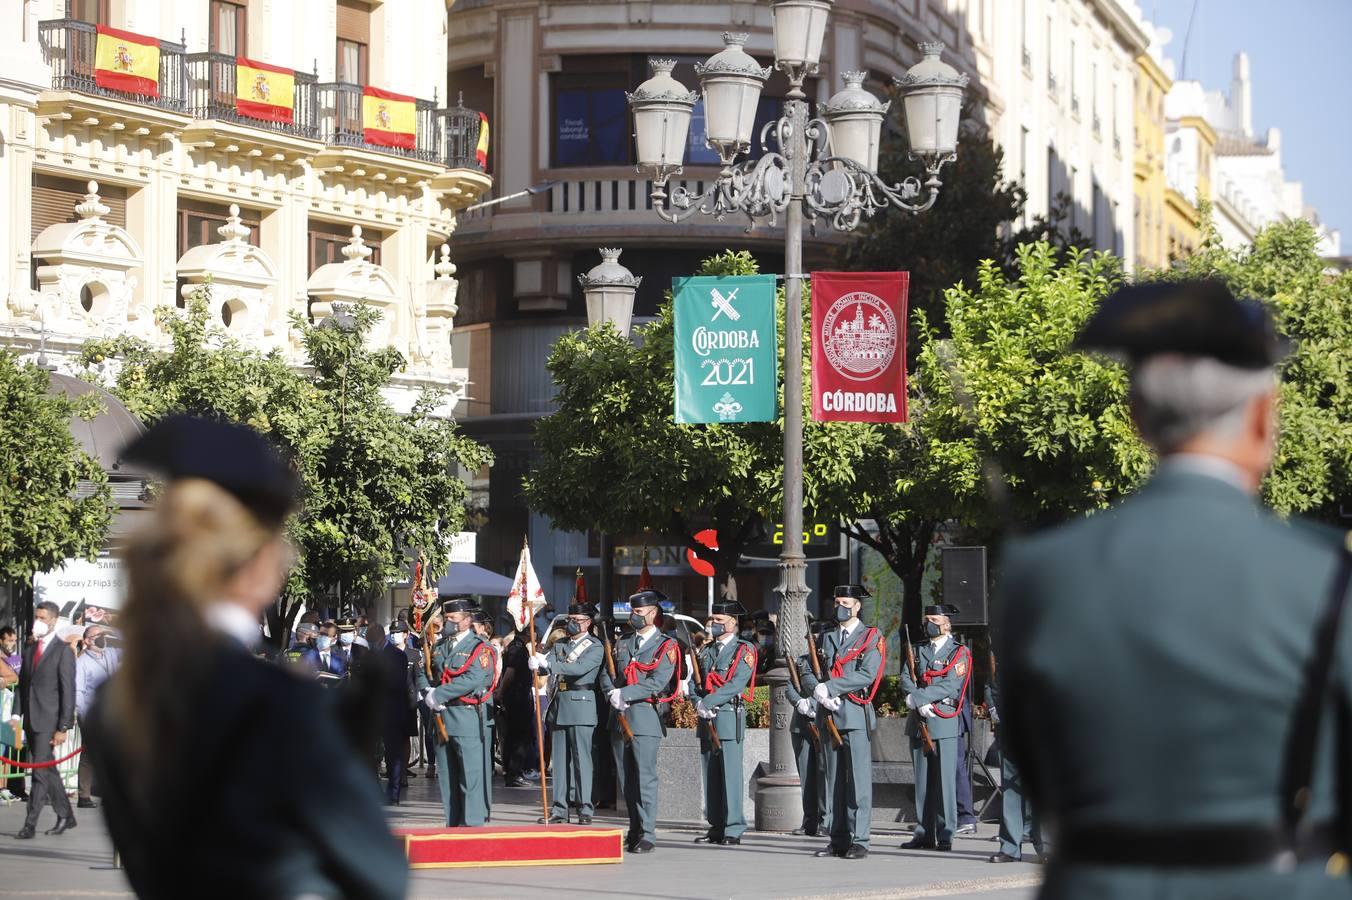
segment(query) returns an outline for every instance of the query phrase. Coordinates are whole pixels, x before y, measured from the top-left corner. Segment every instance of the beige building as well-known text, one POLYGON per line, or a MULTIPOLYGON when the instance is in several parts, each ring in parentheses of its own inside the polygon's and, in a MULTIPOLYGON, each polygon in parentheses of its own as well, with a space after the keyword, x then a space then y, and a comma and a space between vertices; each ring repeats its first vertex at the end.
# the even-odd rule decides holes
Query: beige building
POLYGON ((160 342, 155 309, 183 304, 183 296, 210 280, 212 312, 229 332, 256 346, 281 349, 300 361, 300 349, 286 317, 293 311, 321 320, 338 303, 367 300, 385 314, 374 340, 397 347, 410 362, 398 377, 395 404, 406 405, 423 385, 438 385, 462 397, 466 375, 451 359, 450 334, 458 301, 454 267, 441 249, 456 228, 456 210, 475 201, 492 183, 477 156, 481 116, 453 103, 446 92, 447 5, 438 0, 0 0, 0 129, 5 139, 0 161, 0 342, 24 349, 44 343, 59 365, 90 335, 129 332, 160 342))

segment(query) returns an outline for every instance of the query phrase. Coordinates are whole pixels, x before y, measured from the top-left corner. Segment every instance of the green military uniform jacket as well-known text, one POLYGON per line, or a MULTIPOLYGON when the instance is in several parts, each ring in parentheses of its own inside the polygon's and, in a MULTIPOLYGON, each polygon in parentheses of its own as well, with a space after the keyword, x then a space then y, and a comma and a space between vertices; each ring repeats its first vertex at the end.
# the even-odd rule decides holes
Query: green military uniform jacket
MULTIPOLYGON (((823 671, 830 696, 843 698, 840 709, 832 713, 818 704, 819 727, 825 728, 823 719, 830 716, 839 731, 866 729, 872 731, 876 725, 876 715, 871 702, 857 703, 845 695, 852 695, 862 700, 868 696, 878 678, 884 660, 885 640, 879 630, 858 622, 848 636, 843 636, 840 626, 830 629, 822 636, 820 648, 823 659, 823 671), (843 663, 839 676, 833 675, 838 660, 843 663)), ((801 673, 805 690, 811 695, 819 682, 809 671, 801 673)))
POLYGON ((548 707, 549 723, 560 726, 581 725, 594 725, 598 723, 597 690, 600 672, 604 659, 604 644, 598 639, 586 633, 571 640, 558 642, 551 648, 548 672, 551 677, 552 697, 548 707))
MULTIPOLYGON (((1204 461, 1166 459, 1149 484, 1114 508, 1022 541, 1009 550, 999 576, 995 637, 1000 661, 1002 746, 1021 770, 1037 812, 1058 822, 1062 836, 1097 825, 1154 830, 1204 825, 1275 826, 1279 822, 1286 739, 1305 691, 1304 674, 1313 652, 1316 623, 1329 594, 1340 536, 1281 521, 1204 461)), ((1313 860, 1284 875, 1270 865, 1169 870, 1133 865, 1065 865, 1042 896, 1104 900, 1141 897, 1250 898, 1348 896, 1349 881, 1327 877, 1323 860, 1313 860)), ((1348 747, 1334 747, 1332 699, 1325 714, 1307 822, 1333 819, 1336 773, 1352 765, 1348 747)), ((1333 670, 1338 690, 1352 690, 1352 622, 1343 622, 1333 670)))
POLYGON ((484 735, 480 707, 475 701, 485 693, 494 680, 495 664, 491 646, 470 629, 459 641, 448 635, 432 650, 432 680, 428 679, 425 666, 417 668, 417 684, 421 693, 431 688, 433 699, 445 708, 440 713, 449 736, 467 737, 484 735), (443 672, 462 672, 452 677, 448 683, 442 684, 443 672))
POLYGON ((915 648, 916 669, 922 683, 918 687, 912 679, 908 665, 902 665, 900 675, 903 692, 912 695, 917 709, 908 711, 905 728, 907 735, 917 736, 919 721, 925 721, 932 739, 960 737, 962 720, 959 714, 971 672, 971 658, 969 649, 950 636, 938 650, 931 641, 925 641, 915 648), (927 704, 933 704, 936 715, 925 719, 917 710, 927 704), (929 682, 925 683, 926 673, 930 673, 929 682))
POLYGON ((790 733, 801 734, 806 733, 805 718, 796 709, 798 702, 804 698, 811 699, 816 682, 812 675, 810 656, 806 653, 797 658, 797 666, 804 693, 799 693, 794 687, 792 680, 788 681, 786 685, 786 696, 791 706, 795 707, 790 724, 790 733))
POLYGON ((725 643, 706 646, 700 650, 701 673, 705 679, 705 684, 696 686, 695 691, 706 709, 717 709, 718 715, 713 721, 720 740, 741 740, 745 730, 745 708, 740 699, 753 678, 756 666, 756 649, 754 645, 739 638, 733 638, 725 643), (725 680, 721 685, 709 690, 711 673, 717 676, 714 680, 725 680))
MULTIPOLYGON (((615 687, 621 688, 621 697, 629 706, 622 714, 628 721, 634 735, 663 736, 665 731, 656 701, 665 699, 672 691, 672 680, 679 667, 681 650, 675 640, 657 630, 639 649, 639 634, 632 634, 619 641, 615 649, 617 670, 621 684, 614 684, 608 672, 602 671, 601 678, 603 693, 607 693, 615 687), (632 672, 634 683, 630 684, 626 672, 632 672)), ((612 727, 618 731, 618 722, 612 718, 612 727)))

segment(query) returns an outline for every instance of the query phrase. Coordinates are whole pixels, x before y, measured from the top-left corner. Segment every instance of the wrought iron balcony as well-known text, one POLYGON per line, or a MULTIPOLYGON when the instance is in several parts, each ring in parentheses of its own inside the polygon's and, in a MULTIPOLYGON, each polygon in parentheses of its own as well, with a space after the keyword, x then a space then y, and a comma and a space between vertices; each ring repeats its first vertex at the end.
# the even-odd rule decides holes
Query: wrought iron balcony
POLYGON ((486 172, 486 161, 478 158, 479 139, 483 123, 480 112, 463 106, 463 95, 459 95, 456 107, 437 110, 436 117, 438 136, 442 163, 450 169, 469 169, 486 172))
POLYGON ((52 89, 109 97, 179 112, 187 111, 187 81, 184 44, 162 41, 158 42, 160 50, 157 97, 102 87, 96 81, 97 30, 95 25, 74 19, 57 19, 38 22, 39 42, 44 60, 52 69, 52 89))
POLYGON ((237 88, 238 62, 236 56, 218 53, 197 53, 186 56, 188 96, 187 110, 195 118, 234 122, 309 139, 318 139, 315 97, 316 77, 311 73, 295 72, 290 123, 249 116, 239 112, 237 88))
POLYGON ((331 81, 315 85, 315 101, 319 138, 329 144, 409 157, 428 162, 439 162, 437 129, 435 119, 435 102, 421 99, 415 99, 415 139, 413 148, 396 147, 368 141, 363 116, 363 85, 331 81))

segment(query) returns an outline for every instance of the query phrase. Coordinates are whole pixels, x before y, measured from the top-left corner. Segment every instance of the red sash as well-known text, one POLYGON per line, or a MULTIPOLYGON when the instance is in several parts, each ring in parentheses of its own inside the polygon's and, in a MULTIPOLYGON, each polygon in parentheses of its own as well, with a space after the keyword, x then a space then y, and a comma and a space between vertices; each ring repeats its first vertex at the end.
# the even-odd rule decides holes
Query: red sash
MULTIPOLYGON (((455 678, 465 673, 483 651, 488 650, 489 654, 489 665, 495 668, 492 684, 495 688, 497 681, 496 667, 493 662, 492 653, 487 644, 480 642, 476 646, 462 666, 454 670, 442 668, 441 685, 450 683, 455 678)), ((456 698, 454 702, 459 702, 466 705, 477 705, 483 702, 485 698, 492 694, 492 686, 484 696, 476 697, 466 695, 456 698)))
POLYGON ((723 686, 729 681, 749 648, 751 651, 751 678, 747 687, 741 695, 745 702, 751 702, 754 695, 756 672, 758 665, 757 652, 746 643, 739 643, 739 647, 732 661, 726 671, 720 675, 712 667, 706 675, 704 689, 707 694, 723 686))
MULTIPOLYGON (((669 645, 675 645, 675 641, 667 637, 663 641, 653 659, 650 663, 643 663, 638 661, 636 655, 632 656, 624 671, 627 686, 636 684, 640 673, 646 674, 655 671, 661 663, 668 652, 669 645)), ((683 663, 678 644, 674 648, 676 663, 676 672, 675 687, 672 694, 664 698, 648 698, 639 702, 668 703, 683 695, 683 663)))
POLYGON ((877 647, 882 657, 878 666, 877 673, 867 696, 862 698, 852 692, 845 695, 850 700, 861 706, 871 703, 880 685, 885 667, 886 655, 886 642, 881 640, 877 629, 869 626, 863 639, 847 653, 836 660, 832 667, 831 674, 833 679, 843 677, 844 668, 872 646, 877 639, 877 647))
MULTIPOLYGON (((927 686, 936 678, 944 676, 969 655, 966 646, 958 645, 958 650, 943 669, 937 670, 927 670, 921 677, 921 681, 927 686)), ((933 712, 937 717, 946 718, 952 718, 959 715, 966 697, 967 689, 971 673, 970 660, 964 675, 962 687, 958 695, 958 700, 952 713, 941 712, 939 706, 933 706, 933 712)))

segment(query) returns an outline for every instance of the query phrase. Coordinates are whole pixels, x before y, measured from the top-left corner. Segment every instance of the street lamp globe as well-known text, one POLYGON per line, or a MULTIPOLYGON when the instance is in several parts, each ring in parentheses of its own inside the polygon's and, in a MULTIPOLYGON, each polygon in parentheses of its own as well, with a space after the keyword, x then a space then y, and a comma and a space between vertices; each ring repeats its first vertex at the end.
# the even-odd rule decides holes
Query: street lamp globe
POLYGON ((939 59, 945 46, 938 42, 918 44, 924 58, 894 82, 903 92, 903 106, 912 155, 920 159, 930 168, 936 168, 953 157, 956 150, 964 90, 969 78, 939 59))
POLYGON ((653 59, 650 64, 653 75, 633 92, 627 94, 634 116, 637 159, 639 168, 655 170, 659 178, 681 170, 687 143, 690 120, 697 95, 676 80, 671 73, 677 62, 671 59, 653 59))
POLYGON ((695 67, 700 80, 703 93, 707 144, 718 152, 725 166, 730 164, 736 156, 750 147, 758 102, 763 87, 771 72, 770 67, 762 67, 742 48, 749 36, 744 33, 723 33, 726 48, 695 67))
POLYGON ((622 249, 600 248, 602 262, 585 274, 578 277, 586 299, 588 321, 591 326, 604 322, 611 322, 621 334, 627 337, 630 331, 635 294, 642 280, 618 262, 622 249))
POLYGON ((877 171, 881 130, 890 101, 883 103, 862 87, 866 73, 861 71, 847 71, 842 74, 847 87, 832 96, 822 110, 822 114, 830 126, 832 154, 853 160, 871 174, 877 171))
POLYGON ((776 63, 795 82, 817 71, 825 31, 833 0, 776 0, 771 5, 776 63))

